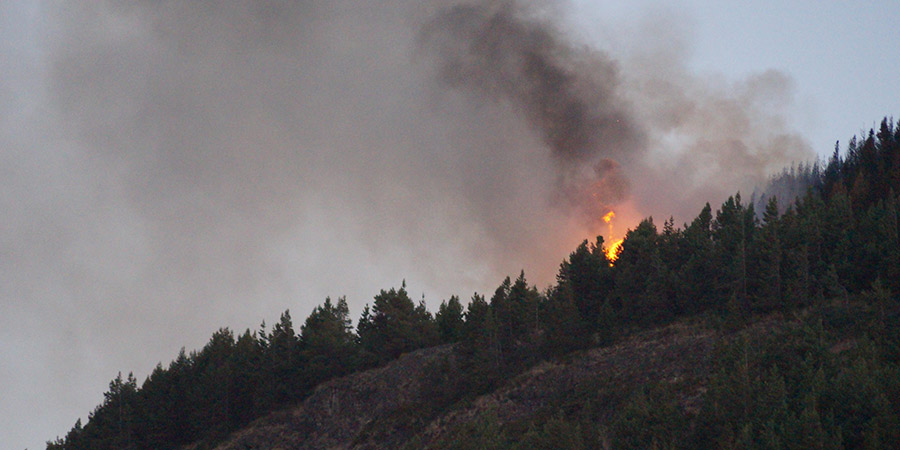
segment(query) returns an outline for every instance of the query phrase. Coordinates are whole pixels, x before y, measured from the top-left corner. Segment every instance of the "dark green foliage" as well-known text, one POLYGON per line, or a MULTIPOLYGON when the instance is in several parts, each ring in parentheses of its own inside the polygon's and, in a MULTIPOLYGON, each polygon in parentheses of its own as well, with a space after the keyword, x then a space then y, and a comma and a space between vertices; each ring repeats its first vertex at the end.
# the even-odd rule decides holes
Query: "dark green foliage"
POLYGON ((314 309, 301 328, 301 332, 299 337, 301 352, 305 365, 305 386, 309 389, 322 380, 352 372, 356 369, 359 363, 359 352, 356 342, 356 337, 353 333, 348 305, 345 298, 340 297, 335 305, 330 298, 326 298, 325 302, 314 309))
POLYGON ((683 230, 674 227, 674 217, 664 222, 662 233, 658 237, 658 251, 663 264, 663 295, 666 299, 674 315, 683 315, 686 311, 686 304, 680 297, 683 292, 680 277, 680 272, 687 262, 692 249, 688 248, 683 230))
MULTIPOLYGON (((546 333, 544 341, 544 354, 548 356, 561 355, 573 350, 590 346, 593 342, 590 336, 590 329, 587 323, 576 306, 573 293, 568 285, 563 284, 554 289, 549 295, 544 304, 543 312, 544 322, 543 326, 546 333)), ((599 311, 598 309, 598 325, 599 323, 599 311)))
POLYGON ((535 356, 533 351, 539 331, 539 315, 540 295, 534 287, 528 285, 523 271, 514 283, 510 284, 510 279, 507 277, 492 297, 490 305, 497 328, 497 334, 501 352, 505 361, 514 364, 527 363, 535 356))
POLYGON ((462 336, 463 332, 464 320, 463 307, 457 296, 452 296, 448 301, 442 302, 435 316, 435 321, 437 325, 440 338, 441 343, 457 342, 462 336))
POLYGON ((612 274, 609 261, 604 250, 602 237, 598 236, 597 241, 589 246, 587 239, 562 263, 557 278, 559 289, 570 293, 570 297, 577 309, 587 330, 596 330, 599 326, 602 306, 607 301, 612 290, 612 274))
MULTIPOLYGON (((750 342, 740 339, 722 351, 717 374, 713 378, 693 435, 685 438, 698 448, 720 447, 809 449, 813 448, 895 448, 900 442, 896 426, 900 417, 896 400, 898 367, 872 353, 876 346, 863 345, 842 355, 829 351, 829 334, 820 322, 807 322, 803 326, 779 333, 761 342, 750 342), (877 441, 878 447, 869 447, 877 441)), ((846 330, 837 335, 846 339, 846 330)))
POLYGON ((826 263, 833 268, 836 283, 845 288, 850 286, 857 278, 853 255, 855 251, 853 242, 856 226, 856 219, 851 206, 849 197, 843 185, 838 183, 833 189, 823 213, 823 257, 826 263))
POLYGON ((433 318, 421 302, 417 307, 408 296, 404 283, 399 290, 393 288, 388 291, 383 290, 375 297, 371 313, 366 309, 363 313, 358 326, 359 340, 363 350, 374 356, 377 361, 384 362, 394 358, 405 352, 436 344, 438 339, 437 329, 433 318))
POLYGON ((81 423, 77 423, 67 440, 72 439, 76 442, 98 449, 133 449, 137 448, 135 432, 138 404, 138 397, 136 381, 130 373, 124 381, 120 372, 117 377, 109 383, 109 391, 104 394, 104 401, 89 416, 87 425, 79 430, 81 423))
POLYGON ((748 259, 749 247, 755 233, 756 227, 755 215, 752 205, 744 207, 741 202, 741 197, 739 193, 733 197, 729 197, 718 212, 712 226, 712 234, 714 242, 713 260, 717 268, 714 287, 715 296, 720 299, 734 299, 737 303, 742 314, 748 314, 750 307, 748 292, 748 259))
POLYGON ((630 449, 636 450, 647 449, 675 449, 682 437, 688 421, 679 410, 670 394, 662 390, 654 390, 648 394, 644 389, 639 389, 616 417, 611 430, 613 448, 625 450, 630 449))
POLYGON ((751 256, 750 260, 751 272, 757 275, 749 280, 749 287, 756 310, 767 312, 779 309, 783 305, 781 272, 782 264, 782 250, 781 239, 778 232, 778 205, 776 197, 772 197, 766 207, 762 220, 762 224, 759 230, 755 235, 751 250, 751 256))
POLYGON ((268 405, 279 405, 297 398, 300 391, 302 380, 301 372, 302 364, 299 339, 294 331, 291 317, 289 311, 285 311, 281 316, 279 321, 273 328, 271 333, 267 336, 263 364, 263 370, 268 373, 267 378, 271 380, 273 384, 272 389, 268 391, 263 401, 268 405))
POLYGON ((660 323, 671 318, 674 312, 670 299, 665 297, 666 278, 665 269, 660 253, 658 234, 651 218, 643 221, 633 230, 628 232, 621 247, 621 251, 615 263, 615 287, 613 298, 622 318, 627 321, 645 324, 660 323))
POLYGON ((264 353, 256 335, 247 330, 236 339, 233 352, 229 357, 227 365, 230 369, 232 377, 229 391, 231 396, 229 428, 233 429, 247 423, 264 411, 263 405, 258 401, 266 387, 267 383, 263 373, 258 370, 262 362, 264 353))
POLYGON ((872 205, 861 218, 858 225, 858 232, 855 246, 859 252, 857 263, 869 270, 858 275, 858 282, 867 284, 877 277, 883 280, 895 291, 900 287, 900 273, 898 269, 900 265, 900 240, 898 240, 898 218, 896 204, 894 197, 890 197, 884 200, 879 200, 872 205))
POLYGON ((472 298, 467 308, 463 336, 459 344, 459 351, 462 361, 462 372, 468 374, 470 391, 474 393, 480 393, 491 387, 499 380, 503 363, 497 326, 491 306, 485 301, 484 297, 475 293, 472 298))
POLYGON ((717 299, 714 295, 714 285, 718 268, 713 258, 714 243, 712 239, 712 211, 708 202, 699 214, 683 232, 683 246, 685 253, 681 258, 684 264, 673 264, 672 270, 677 283, 675 303, 677 310, 689 314, 693 314, 710 309, 716 304, 717 299))

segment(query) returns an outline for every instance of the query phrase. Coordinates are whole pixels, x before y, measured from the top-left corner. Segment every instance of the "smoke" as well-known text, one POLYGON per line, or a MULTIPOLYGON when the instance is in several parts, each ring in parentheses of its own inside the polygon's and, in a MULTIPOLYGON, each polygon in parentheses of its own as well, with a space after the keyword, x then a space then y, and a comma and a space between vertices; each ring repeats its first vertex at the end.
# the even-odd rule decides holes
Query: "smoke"
POLYGON ((424 52, 437 55, 439 79, 449 86, 469 88, 494 100, 507 99, 518 108, 528 122, 540 135, 554 156, 567 163, 582 163, 602 151, 612 155, 623 154, 634 149, 639 139, 624 102, 616 96, 618 76, 615 64, 602 54, 591 55, 593 64, 578 66, 573 50, 560 41, 558 36, 544 24, 521 18, 514 3, 504 2, 497 7, 482 5, 455 6, 436 15, 425 27, 422 34, 424 52))
POLYGON ((674 215, 677 219, 688 220, 697 214, 697 200, 710 201, 714 206, 739 189, 747 195, 756 187, 763 185, 769 175, 794 162, 813 159, 814 153, 799 133, 788 126, 786 120, 794 104, 794 82, 786 75, 775 70, 766 70, 738 80, 726 80, 716 74, 697 74, 688 67, 688 33, 681 22, 676 22, 677 12, 662 10, 623 32, 629 36, 657 35, 655 40, 641 39, 622 45, 621 58, 622 72, 628 74, 623 87, 647 135, 648 146, 642 160, 628 172, 640 174, 641 183, 636 183, 632 197, 644 213, 674 215))
POLYGON ((615 160, 640 151, 643 144, 641 133, 626 102, 619 93, 619 77, 617 64, 600 52, 576 51, 548 22, 530 15, 531 11, 513 2, 505 1, 453 6, 437 13, 425 26, 420 35, 421 52, 431 57, 435 65, 435 79, 451 88, 466 90, 480 98, 510 104, 541 139, 554 159, 552 170, 558 173, 556 200, 562 200, 565 207, 578 209, 591 219, 613 204, 623 201, 628 191, 626 180, 620 174, 615 160))
POLYGON ((327 295, 345 295, 356 312, 378 292, 406 278, 412 291, 424 291, 433 310, 440 298, 490 290, 506 275, 525 269, 531 282, 550 284, 562 259, 581 241, 604 231, 600 217, 614 207, 622 228, 650 213, 688 220, 707 201, 718 202, 742 185, 749 189, 786 163, 807 156, 807 146, 781 119, 791 94, 790 79, 774 71, 737 82, 718 82, 690 73, 679 49, 654 48, 643 40, 626 49, 588 47, 562 30, 558 17, 562 5, 538 6, 517 1, 391 0, 379 2, 246 0, 231 2, 92 2, 44 5, 37 10, 32 44, 40 48, 31 77, 16 76, 16 100, 3 115, 4 166, 2 248, 0 296, 9 307, 2 320, 48 334, 25 333, 36 348, 27 373, 39 372, 49 398, 66 399, 54 426, 61 432, 95 403, 116 371, 134 369, 139 377, 184 346, 197 349, 218 326, 252 327, 290 307, 298 321, 327 295))
MULTIPOLYGON (((560 24, 524 2, 498 1, 451 6, 436 14, 421 32, 421 50, 435 61, 435 78, 449 88, 469 92, 475 102, 509 103, 541 138, 554 160, 554 169, 558 176, 552 204, 563 207, 569 215, 577 211, 588 226, 596 229, 598 216, 625 203, 642 214, 662 213, 688 219, 699 199, 716 201, 738 189, 750 189, 764 182, 766 175, 794 161, 808 159, 813 153, 801 137, 786 126, 783 113, 791 103, 792 83, 784 74, 770 70, 732 84, 691 73, 686 67, 682 39, 676 32, 653 41, 638 38, 616 58, 601 50, 580 45, 558 28, 560 24)), ((659 35, 662 30, 677 30, 672 20, 650 15, 640 30, 634 30, 629 36, 659 35)))

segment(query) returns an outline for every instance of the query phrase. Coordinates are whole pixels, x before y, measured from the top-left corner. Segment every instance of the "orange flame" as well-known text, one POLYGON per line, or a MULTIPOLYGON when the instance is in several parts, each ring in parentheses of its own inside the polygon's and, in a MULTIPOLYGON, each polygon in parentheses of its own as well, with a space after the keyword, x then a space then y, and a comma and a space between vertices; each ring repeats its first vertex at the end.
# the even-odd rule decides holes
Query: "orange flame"
POLYGON ((617 259, 619 251, 624 240, 624 239, 619 239, 613 242, 607 250, 606 253, 608 259, 611 263, 617 259))
POLYGON ((618 255, 618 251, 624 239, 620 239, 616 241, 612 241, 613 237, 613 226, 612 221, 615 217, 615 212, 611 209, 607 214, 602 217, 603 221, 609 225, 609 232, 608 237, 612 243, 606 251, 607 257, 611 263, 616 260, 618 255))

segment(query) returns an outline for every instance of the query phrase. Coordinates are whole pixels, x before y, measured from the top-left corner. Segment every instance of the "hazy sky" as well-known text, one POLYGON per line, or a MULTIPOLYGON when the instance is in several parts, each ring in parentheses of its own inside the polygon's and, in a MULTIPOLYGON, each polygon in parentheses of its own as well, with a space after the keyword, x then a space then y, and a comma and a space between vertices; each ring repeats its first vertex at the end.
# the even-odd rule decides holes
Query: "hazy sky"
POLYGON ((787 163, 830 154, 835 144, 899 112, 899 4, 868 2, 629 2, 623 7, 578 0, 558 3, 476 0, 298 1, 243 0, 216 7, 186 2, 0 2, 0 177, 0 433, 4 448, 40 448, 96 406, 116 373, 133 371, 141 382, 157 362, 169 363, 181 347, 198 350, 218 327, 255 328, 289 308, 297 326, 324 297, 346 295, 355 316, 377 291, 406 282, 414 297, 424 296, 431 310, 450 295, 489 291, 521 269, 541 288, 552 282, 558 264, 581 240, 607 231, 596 219, 610 206, 620 212, 613 234, 618 237, 644 215, 688 221, 708 200, 715 205, 739 188, 745 192, 787 163))

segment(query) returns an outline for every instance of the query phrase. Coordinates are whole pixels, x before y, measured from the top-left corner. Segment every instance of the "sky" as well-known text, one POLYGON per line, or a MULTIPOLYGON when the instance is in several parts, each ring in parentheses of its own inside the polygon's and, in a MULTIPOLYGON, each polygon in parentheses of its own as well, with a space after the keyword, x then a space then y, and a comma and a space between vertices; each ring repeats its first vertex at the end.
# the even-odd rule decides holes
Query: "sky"
POLYGON ((830 155, 835 144, 876 125, 885 116, 900 116, 899 47, 900 6, 889 2, 756 2, 751 5, 707 1, 545 2, 470 0, 387 0, 379 3, 246 0, 216 6, 178 2, 0 2, 0 372, 0 431, 4 448, 41 448, 95 408, 118 371, 143 379, 157 363, 167 364, 182 349, 200 349, 216 328, 254 329, 290 308, 296 327, 324 297, 346 296, 355 317, 377 292, 406 283, 414 299, 422 297, 433 312, 444 298, 492 292, 505 276, 521 271, 541 289, 552 283, 560 262, 583 240, 610 231, 599 219, 609 208, 618 212, 611 237, 618 238, 645 216, 688 222, 708 200, 715 206, 737 190, 747 193, 785 165, 830 155))

